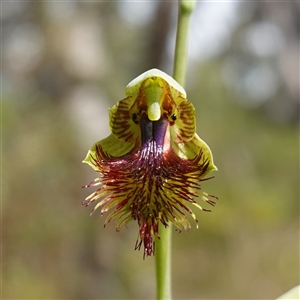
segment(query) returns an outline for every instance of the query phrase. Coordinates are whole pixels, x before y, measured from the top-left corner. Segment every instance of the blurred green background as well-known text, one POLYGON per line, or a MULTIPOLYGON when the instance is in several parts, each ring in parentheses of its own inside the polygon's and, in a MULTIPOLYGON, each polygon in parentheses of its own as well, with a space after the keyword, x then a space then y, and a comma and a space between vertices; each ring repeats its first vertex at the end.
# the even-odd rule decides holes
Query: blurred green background
MULTIPOLYGON (((90 208, 81 208, 81 202, 91 191, 80 187, 96 178, 96 172, 81 163, 91 145, 109 134, 107 109, 123 98, 125 86, 134 78, 148 69, 156 67, 172 75, 177 8, 176 2, 128 2, 123 1, 89 2, 66 1, 1 2, 2 36, 2 213, 2 299, 155 299, 155 281, 154 258, 142 259, 142 252, 133 251, 138 231, 134 222, 116 234, 113 222, 103 229, 104 218, 97 213, 90 217, 90 208)), ((199 2, 192 17, 186 90, 197 111, 197 133, 210 145, 219 171, 215 173, 215 179, 203 183, 204 190, 220 198, 212 213, 196 212, 199 222, 199 229, 194 228, 188 233, 173 233, 173 294, 175 299, 273 299, 299 283, 299 55, 299 2, 199 2)))

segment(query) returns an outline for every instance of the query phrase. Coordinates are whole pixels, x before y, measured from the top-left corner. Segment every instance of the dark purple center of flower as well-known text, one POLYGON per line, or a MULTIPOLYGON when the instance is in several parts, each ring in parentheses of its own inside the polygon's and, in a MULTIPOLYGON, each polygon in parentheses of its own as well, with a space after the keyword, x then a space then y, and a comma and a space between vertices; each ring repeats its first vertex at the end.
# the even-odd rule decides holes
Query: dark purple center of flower
POLYGON ((156 143, 157 147, 163 147, 165 135, 167 128, 168 124, 168 120, 164 118, 159 119, 161 120, 155 121, 150 121, 148 117, 146 115, 141 118, 141 125, 142 145, 143 149, 150 141, 154 140, 156 143))

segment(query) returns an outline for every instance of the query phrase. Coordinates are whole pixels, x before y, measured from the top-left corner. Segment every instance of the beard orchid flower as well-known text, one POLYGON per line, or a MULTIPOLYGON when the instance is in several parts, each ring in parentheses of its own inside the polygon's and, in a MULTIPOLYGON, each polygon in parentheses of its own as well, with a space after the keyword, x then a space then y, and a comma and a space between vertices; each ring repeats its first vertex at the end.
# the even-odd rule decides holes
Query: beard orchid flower
POLYGON ((195 107, 186 98, 186 91, 171 77, 156 68, 142 74, 127 85, 125 92, 127 97, 119 102, 109 110, 109 115, 111 134, 106 138, 94 144, 83 161, 99 173, 99 177, 83 187, 97 186, 99 188, 82 202, 85 207, 96 201, 97 203, 92 212, 101 206, 101 215, 112 209, 105 222, 105 225, 115 218, 117 231, 122 226, 133 220, 137 221, 139 229, 139 236, 134 249, 144 248, 144 257, 154 254, 154 241, 156 235, 159 239, 159 225, 167 227, 169 222, 173 223, 179 231, 183 230, 188 231, 190 226, 186 213, 190 214, 197 224, 197 219, 191 208, 193 206, 205 211, 210 211, 202 208, 195 199, 201 198, 209 204, 214 205, 213 196, 205 193, 201 190, 200 182, 210 178, 203 178, 210 172, 216 169, 210 148, 196 133, 195 107))

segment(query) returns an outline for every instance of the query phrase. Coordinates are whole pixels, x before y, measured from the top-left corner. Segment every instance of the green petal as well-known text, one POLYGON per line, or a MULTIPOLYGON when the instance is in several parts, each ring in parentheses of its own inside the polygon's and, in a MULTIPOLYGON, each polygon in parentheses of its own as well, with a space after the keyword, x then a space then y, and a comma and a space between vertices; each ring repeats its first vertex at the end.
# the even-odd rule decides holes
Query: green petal
POLYGON ((195 109, 192 103, 187 100, 187 99, 180 97, 175 97, 174 100, 176 104, 178 117, 176 122, 174 126, 170 127, 171 139, 176 142, 178 143, 191 140, 194 136, 196 132, 196 128, 195 109))
POLYGON ((94 170, 97 170, 97 168, 94 164, 94 160, 96 157, 96 147, 99 146, 103 149, 103 151, 109 154, 110 156, 115 157, 120 157, 128 153, 134 148, 135 144, 132 142, 128 142, 118 139, 115 135, 111 134, 110 136, 95 143, 88 152, 86 158, 81 162, 89 164, 94 170))
POLYGON ((135 97, 128 97, 120 101, 109 110, 109 115, 111 132, 119 139, 129 142, 135 140, 139 132, 139 127, 133 122, 132 117, 131 107, 132 107, 135 101, 135 97))
POLYGON ((204 176, 208 174, 210 172, 217 169, 213 162, 213 158, 212 153, 208 145, 196 134, 195 134, 193 138, 189 141, 180 143, 177 143, 173 141, 171 141, 173 149, 178 156, 185 159, 193 159, 202 151, 203 154, 199 162, 199 164, 203 164, 206 159, 209 163, 208 167, 206 171, 203 175, 204 176))

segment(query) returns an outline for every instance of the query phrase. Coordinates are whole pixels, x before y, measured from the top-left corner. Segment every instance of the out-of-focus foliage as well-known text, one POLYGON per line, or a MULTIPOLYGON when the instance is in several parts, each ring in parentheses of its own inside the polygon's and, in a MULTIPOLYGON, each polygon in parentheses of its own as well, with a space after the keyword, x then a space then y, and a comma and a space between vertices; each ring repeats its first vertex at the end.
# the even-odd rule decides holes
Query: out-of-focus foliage
MULTIPOLYGON (((137 238, 134 224, 116 234, 112 223, 103 229, 104 219, 97 215, 89 218, 89 209, 81 209, 80 202, 89 193, 79 187, 95 178, 95 173, 80 163, 90 145, 108 135, 108 108, 124 97, 124 90, 127 83, 145 70, 156 67, 171 74, 176 24, 176 2, 42 2, 2 2, 2 9, 2 211, 2 283, 4 299, 150 299, 155 297, 155 276, 153 259, 142 260, 142 254, 134 251, 131 246, 137 238)), ((203 183, 204 190, 221 198, 212 214, 198 212, 199 230, 173 235, 173 265, 174 297, 180 299, 270 299, 278 296, 299 283, 299 149, 297 124, 299 117, 299 39, 299 2, 231 2, 217 3, 199 2, 192 20, 190 40, 190 57, 186 90, 197 111, 197 132, 210 145, 219 170, 215 179, 203 183)))

